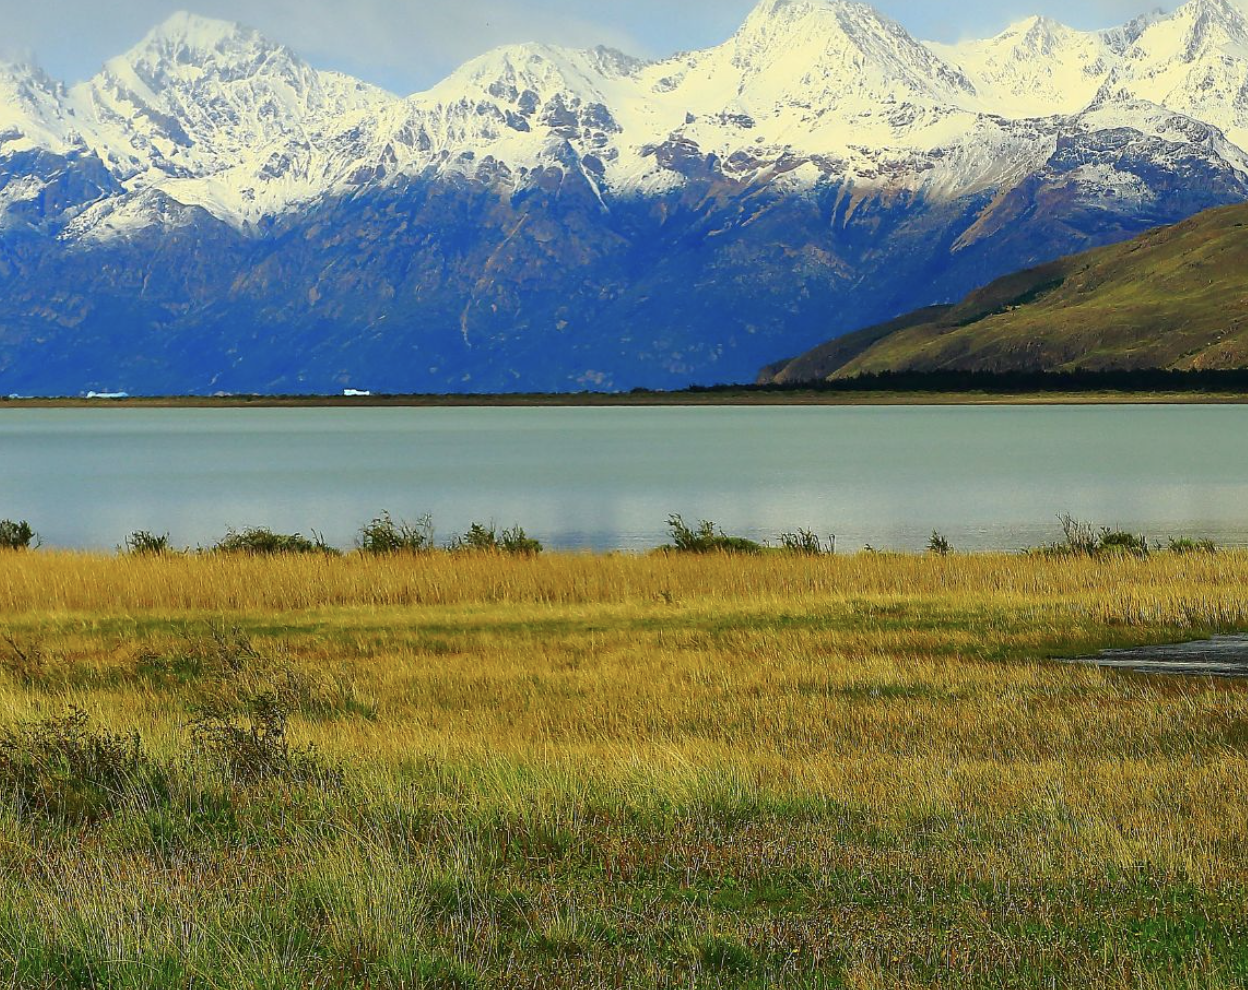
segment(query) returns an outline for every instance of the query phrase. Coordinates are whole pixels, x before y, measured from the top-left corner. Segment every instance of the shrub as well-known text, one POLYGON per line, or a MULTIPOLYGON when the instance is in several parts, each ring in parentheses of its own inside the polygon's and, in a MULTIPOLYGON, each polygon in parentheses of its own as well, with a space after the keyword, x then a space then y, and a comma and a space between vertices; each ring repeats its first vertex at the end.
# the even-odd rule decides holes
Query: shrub
POLYGON ((783 533, 780 538, 783 549, 787 552, 792 554, 812 556, 831 555, 835 553, 835 536, 831 536, 826 544, 812 531, 800 528, 796 533, 783 533))
POLYGON ((423 553, 434 549, 434 535, 431 517, 426 514, 413 525, 401 520, 396 522, 387 511, 361 529, 357 542, 361 552, 378 555, 390 555, 402 553, 423 553))
POLYGON ((72 707, 66 715, 6 730, 0 737, 0 788, 16 802, 19 813, 35 812, 48 817, 71 822, 95 822, 108 814, 135 790, 152 766, 143 752, 139 735, 125 736, 89 728, 90 717, 80 709, 72 707))
POLYGON ((447 547, 452 552, 460 553, 469 552, 496 552, 498 548, 498 541, 496 528, 492 525, 488 527, 479 523, 473 523, 464 534, 453 537, 447 547))
POLYGON ((2 520, 0 524, 0 550, 26 550, 39 545, 38 537, 29 524, 23 521, 2 520))
POLYGON ((503 531, 499 544, 502 551, 507 554, 521 556, 535 556, 541 554, 544 548, 541 542, 528 536, 522 527, 518 525, 503 531))
POLYGON ((494 525, 487 526, 474 522, 463 535, 454 537, 447 548, 454 553, 471 553, 475 552, 496 553, 523 556, 533 556, 541 553, 544 548, 540 542, 527 536, 525 530, 518 525, 503 531, 500 537, 494 525))
POLYGON ((1095 530, 1092 524, 1075 519, 1072 515, 1067 514, 1059 517, 1064 536, 1064 543, 1054 549, 1064 549, 1071 554, 1089 556, 1093 555, 1097 552, 1098 544, 1095 530))
POLYGON ((689 527, 680 514, 672 514, 667 521, 673 543, 664 549, 685 553, 727 553, 756 554, 761 553, 763 548, 759 543, 745 538, 726 535, 712 522, 704 520, 700 521, 696 529, 689 527))
POLYGON ((341 786, 344 777, 342 769, 326 762, 312 745, 293 747, 288 738, 289 707, 276 693, 262 693, 250 699, 242 716, 230 711, 218 704, 211 704, 200 710, 193 723, 193 734, 200 751, 213 761, 231 783, 252 784, 267 780, 331 787, 341 786))
POLYGON ((1124 531, 1115 531, 1105 527, 1098 529, 1090 523, 1080 521, 1069 515, 1059 516, 1064 536, 1063 541, 1032 551, 1041 554, 1053 556, 1088 556, 1133 555, 1146 558, 1150 551, 1146 538, 1124 531))
POLYGON ((1097 555, 1132 555, 1142 557, 1147 557, 1149 553, 1149 548, 1146 538, 1124 531, 1112 531, 1104 528, 1099 535, 1096 550, 1097 555))
POLYGON ((48 658, 39 643, 21 643, 10 635, 6 634, 2 637, 6 648, 0 659, 0 670, 21 683, 28 686, 44 680, 49 672, 48 658))
POLYGON ((1167 548, 1169 552, 1182 555, 1189 554, 1208 554, 1213 555, 1218 553, 1218 547, 1213 541, 1208 539, 1194 540, 1187 538, 1170 538, 1167 548))
POLYGON ((953 552, 953 548, 947 539, 937 531, 933 531, 928 543, 928 552, 937 556, 944 557, 948 556, 953 552))
POLYGON ((314 540, 298 534, 278 534, 267 528, 257 527, 246 529, 240 532, 232 530, 214 547, 215 552, 263 556, 314 554, 339 555, 339 551, 327 545, 321 537, 314 533, 314 540))
POLYGON ((124 552, 134 556, 160 556, 170 552, 171 547, 169 534, 157 535, 147 531, 136 531, 126 538, 124 546, 124 552))

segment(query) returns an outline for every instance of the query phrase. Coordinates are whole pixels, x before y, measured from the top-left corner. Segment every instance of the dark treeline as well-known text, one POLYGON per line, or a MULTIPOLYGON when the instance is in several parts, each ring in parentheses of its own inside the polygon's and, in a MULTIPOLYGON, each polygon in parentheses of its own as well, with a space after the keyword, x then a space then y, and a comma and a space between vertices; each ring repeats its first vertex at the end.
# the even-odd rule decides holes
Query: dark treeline
MULTIPOLYGON (((243 404, 268 405, 297 404, 354 406, 427 404, 441 406, 627 404, 632 400, 652 401, 684 396, 722 396, 729 402, 733 395, 815 393, 833 395, 863 393, 936 394, 977 393, 995 395, 1109 393, 1248 394, 1248 368, 1241 369, 1181 371, 1161 369, 1050 372, 1033 370, 1001 372, 965 370, 875 372, 844 379, 776 384, 740 384, 696 385, 677 391, 636 388, 626 392, 589 391, 550 393, 531 392, 467 393, 376 393, 360 399, 328 394, 139 395, 90 401, 94 405, 139 403, 224 405, 243 404)), ((27 402, 79 402, 81 397, 21 397, 0 395, 0 404, 27 402)))
POLYGON ((742 390, 761 393, 807 392, 813 391, 835 393, 880 392, 956 393, 975 392, 990 394, 1126 392, 1220 393, 1248 392, 1248 373, 1247 369, 1180 371, 1161 369, 1053 372, 1039 371, 994 372, 969 370, 911 371, 874 373, 833 381, 737 386, 693 386, 689 393, 710 393, 742 390))

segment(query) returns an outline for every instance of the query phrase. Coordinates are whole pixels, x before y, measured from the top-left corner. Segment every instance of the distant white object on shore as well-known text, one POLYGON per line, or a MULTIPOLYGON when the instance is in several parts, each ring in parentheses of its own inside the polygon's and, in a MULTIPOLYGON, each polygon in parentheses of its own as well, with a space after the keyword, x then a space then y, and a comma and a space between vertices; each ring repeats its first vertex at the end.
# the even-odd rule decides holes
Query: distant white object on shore
POLYGON ((367 390, 345 389, 343 393, 344 397, 372 397, 372 392, 367 390))
POLYGON ((101 393, 93 391, 89 391, 86 395, 86 399, 110 400, 130 398, 129 393, 123 392, 105 393, 101 393))

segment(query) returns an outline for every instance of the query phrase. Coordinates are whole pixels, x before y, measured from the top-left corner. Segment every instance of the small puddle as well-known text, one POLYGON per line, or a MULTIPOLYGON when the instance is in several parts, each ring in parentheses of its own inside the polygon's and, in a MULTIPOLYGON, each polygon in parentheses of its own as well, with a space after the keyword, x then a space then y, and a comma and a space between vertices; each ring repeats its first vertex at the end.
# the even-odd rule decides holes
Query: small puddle
POLYGON ((1109 668, 1127 669, 1142 673, 1239 678, 1248 678, 1248 636, 1225 636, 1207 640, 1186 643, 1118 650, 1107 650, 1094 657, 1080 658, 1074 662, 1109 668))

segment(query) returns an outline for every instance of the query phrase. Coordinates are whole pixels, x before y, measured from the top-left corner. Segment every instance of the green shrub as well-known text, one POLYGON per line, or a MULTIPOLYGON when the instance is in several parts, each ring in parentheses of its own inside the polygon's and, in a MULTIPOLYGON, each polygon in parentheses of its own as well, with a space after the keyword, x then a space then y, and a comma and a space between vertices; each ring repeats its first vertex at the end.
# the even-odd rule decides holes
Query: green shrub
POLYGON ((29 524, 23 521, 2 520, 0 524, 0 550, 26 550, 39 545, 38 537, 29 524))
POLYGON ((267 528, 256 527, 238 531, 231 530, 214 548, 215 552, 261 556, 313 554, 339 555, 339 551, 327 545, 321 537, 314 533, 314 540, 298 534, 278 534, 267 528))
POLYGON ((1104 527, 1098 529, 1090 523, 1078 520, 1068 514, 1059 517, 1064 534, 1061 542, 1042 547, 1032 552, 1050 556, 1086 556, 1090 557, 1120 555, 1149 556, 1150 549, 1146 538, 1124 531, 1117 531, 1104 527))
POLYGON ((835 553, 835 536, 830 537, 826 544, 812 530, 800 529, 795 533, 782 533, 780 539, 782 547, 788 553, 799 555, 814 556, 831 555, 835 553))
POLYGON ((480 523, 473 523, 464 534, 454 537, 447 548, 454 553, 498 553, 521 556, 534 556, 541 553, 544 549, 540 541, 528 537, 524 529, 518 525, 506 530, 500 535, 494 525, 487 526, 480 523))
POLYGON ((1214 555, 1219 552, 1216 544, 1210 539, 1193 540, 1188 538, 1170 538, 1167 548, 1169 552, 1182 555, 1191 554, 1205 554, 1214 555))
POLYGON ((325 761, 313 745, 292 746, 288 738, 289 706, 277 694, 265 692, 250 699, 241 715, 231 711, 217 702, 201 708, 193 723, 193 735, 199 749, 222 773, 229 782, 247 785, 269 780, 329 787, 339 787, 345 778, 342 769, 325 761))
POLYGON ((937 531, 933 531, 928 543, 928 552, 936 556, 945 557, 949 556, 953 551, 952 546, 948 540, 937 531))
POLYGON ((124 546, 124 552, 133 556, 160 556, 171 552, 171 547, 169 534, 157 535, 147 531, 136 531, 126 538, 124 546))
POLYGON ((724 533, 712 522, 704 520, 700 521, 696 529, 688 526, 680 514, 672 514, 667 521, 673 543, 663 549, 684 553, 697 553, 702 554, 717 553, 759 554, 763 549, 760 543, 741 537, 730 536, 724 533))
POLYGON ((499 545, 503 553, 519 556, 535 556, 541 554, 544 549, 543 544, 538 540, 528 537, 524 529, 518 525, 508 529, 504 530, 499 541, 499 545))
POLYGON ((361 552, 377 555, 390 555, 404 553, 423 553, 435 549, 433 527, 431 517, 426 514, 413 525, 401 520, 396 522, 387 511, 361 529, 357 542, 361 552))
POLYGON ((139 735, 124 736, 89 728, 90 717, 79 708, 71 708, 66 715, 6 730, 0 736, 0 792, 16 803, 19 814, 34 813, 69 823, 95 822, 107 815, 136 791, 153 767, 143 751, 139 735))
POLYGON ((478 552, 496 552, 498 548, 497 528, 474 522, 465 533, 453 537, 448 545, 448 549, 455 553, 478 552))
POLYGON ((1130 555, 1142 557, 1147 557, 1149 553, 1149 547, 1146 538, 1124 531, 1112 531, 1104 528, 1099 535, 1096 551, 1097 555, 1130 555))

